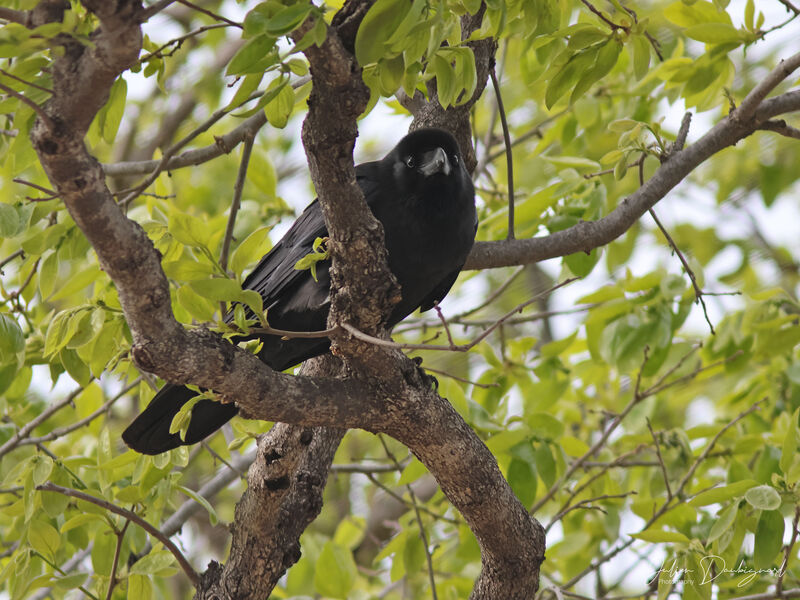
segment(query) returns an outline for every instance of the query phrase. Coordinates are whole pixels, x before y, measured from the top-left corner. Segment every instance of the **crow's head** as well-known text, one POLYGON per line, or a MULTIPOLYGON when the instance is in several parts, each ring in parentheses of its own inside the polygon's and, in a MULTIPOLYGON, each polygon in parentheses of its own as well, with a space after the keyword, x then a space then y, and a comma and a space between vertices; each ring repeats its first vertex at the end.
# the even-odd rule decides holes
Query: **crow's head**
POLYGON ((391 164, 393 179, 399 191, 410 196, 444 200, 448 197, 474 194, 472 183, 464 165, 458 144, 452 134, 440 129, 428 128, 414 131, 405 136, 385 159, 391 164))

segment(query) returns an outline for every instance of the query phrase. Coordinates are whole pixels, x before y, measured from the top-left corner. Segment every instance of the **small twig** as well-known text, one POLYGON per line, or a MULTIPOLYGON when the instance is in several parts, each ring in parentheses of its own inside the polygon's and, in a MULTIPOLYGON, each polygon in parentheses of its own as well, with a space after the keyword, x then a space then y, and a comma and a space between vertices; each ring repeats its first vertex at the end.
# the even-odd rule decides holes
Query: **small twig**
POLYGON ((270 327, 249 328, 249 333, 275 335, 286 339, 305 338, 322 338, 327 337, 339 331, 339 327, 334 327, 329 329, 318 331, 294 331, 277 329, 270 327))
POLYGON ((62 487, 49 481, 36 487, 37 490, 53 492, 86 501, 101 507, 108 511, 121 516, 138 525, 165 546, 173 555, 192 583, 196 586, 200 584, 200 577, 188 562, 176 545, 157 528, 133 512, 115 505, 107 501, 73 489, 62 487))
POLYGON ((3 69, 0 69, 0 74, 8 77, 26 85, 40 90, 52 94, 53 90, 35 83, 28 81, 17 76, 3 69))
POLYGON ((712 335, 715 335, 715 330, 708 314, 707 307, 703 297, 703 292, 699 286, 695 275, 688 262, 666 229, 658 218, 652 207, 648 212, 666 239, 668 243, 678 257, 685 271, 689 277, 695 293, 695 302, 700 304, 703 310, 704 316, 706 321, 709 326, 712 335))
POLYGON ((631 495, 637 494, 636 490, 623 493, 610 495, 604 495, 579 501, 573 505, 567 507, 554 516, 545 531, 549 530, 550 526, 564 517, 565 515, 573 510, 580 508, 584 508, 598 510, 606 514, 608 514, 606 510, 600 507, 592 506, 587 506, 587 505, 601 500, 625 498, 631 495))
POLYGON ((506 155, 507 171, 508 203, 508 226, 507 239, 515 239, 515 211, 514 188, 513 163, 512 145, 505 111, 499 84, 496 75, 494 67, 492 67, 490 74, 497 102, 497 106, 501 122, 506 155))
POLYGON ((247 173, 249 162, 254 141, 254 135, 249 133, 244 136, 242 154, 236 181, 235 182, 232 202, 220 256, 220 264, 224 272, 227 271, 227 267, 231 242, 233 237, 233 232, 237 215, 240 207, 242 192, 247 173))
POLYGON ((30 187, 47 194, 54 198, 59 196, 55 191, 26 180, 19 178, 14 178, 12 181, 16 183, 22 184, 30 187))
POLYGON ((496 382, 486 384, 477 382, 460 377, 447 372, 426 366, 421 366, 425 371, 433 373, 480 388, 487 389, 500 386, 500 384, 496 382))
POLYGON ((0 274, 2 274, 2 268, 19 256, 24 258, 24 252, 21 248, 16 251, 4 259, 0 261, 0 274))
MULTIPOLYGON (((215 123, 225 116, 236 107, 226 107, 216 111, 205 121, 183 138, 174 144, 164 152, 162 157, 157 163, 156 168, 123 199, 118 203, 124 208, 143 191, 152 184, 163 171, 169 167, 170 159, 180 150, 202 133, 206 131, 215 123)), ((245 102, 252 100, 261 96, 264 92, 254 92, 245 102)), ((244 135, 248 135, 248 130, 245 130, 244 135)))
POLYGON ((792 524, 792 532, 789 544, 786 546, 783 559, 776 583, 776 595, 780 598, 784 597, 783 594, 783 581, 785 573, 788 567, 788 563, 797 540, 798 536, 798 524, 800 521, 800 506, 796 506, 795 511, 795 515, 792 524))
POLYGON ((418 350, 428 350, 447 351, 466 352, 481 342, 512 316, 531 304, 535 303, 542 297, 578 279, 576 276, 565 280, 548 289, 529 300, 520 304, 497 320, 472 341, 466 344, 451 346, 427 344, 400 343, 372 336, 362 332, 348 323, 343 323, 338 326, 358 339, 375 345, 399 349, 418 350))
POLYGON ((450 331, 448 323, 437 301, 434 305, 434 309, 443 326, 449 343, 451 347, 455 347, 454 341, 450 331))
POLYGON ((684 147, 687 139, 692 117, 692 112, 687 112, 682 119, 680 128, 675 140, 672 145, 672 152, 681 151, 684 147))
MULTIPOLYGON (((648 397, 654 395, 674 386, 697 377, 701 373, 722 365, 737 359, 742 355, 743 351, 738 350, 730 356, 710 364, 704 367, 701 367, 688 374, 678 378, 668 383, 657 383, 652 386, 643 392, 643 397, 648 397)), ((662 382, 664 379, 663 377, 658 381, 662 382)))
POLYGON ((779 62, 778 66, 774 69, 750 91, 738 107, 731 113, 731 117, 736 120, 742 122, 747 121, 755 115, 756 111, 761 103, 772 90, 784 80, 791 75, 793 71, 800 67, 800 51, 790 57, 779 62))
POLYGON ((659 465, 661 469, 667 493, 667 499, 670 500, 673 496, 670 485, 666 466, 664 462, 663 457, 660 451, 660 445, 657 437, 651 425, 649 418, 647 418, 646 421, 647 427, 652 437, 659 465))
MULTIPOLYGON (((426 556, 431 593, 433 600, 438 600, 436 589, 433 564, 427 537, 417 501, 416 496, 410 484, 406 484, 406 486, 414 512, 419 531, 419 535, 421 539, 426 556)), ((378 434, 378 438, 381 443, 388 458, 399 468, 400 464, 386 443, 382 435, 378 434)))
MULTIPOLYGON (((556 514, 563 515, 570 505, 574 498, 612 468, 630 464, 628 458, 638 454, 647 448, 643 444, 630 451, 623 454, 610 463, 603 464, 601 469, 586 479, 572 491, 567 499, 556 514)), ((546 533, 558 521, 553 517, 545 528, 546 533)), ((583 467, 585 469, 591 465, 587 462, 584 462, 583 467)))
POLYGON ((516 267, 510 276, 486 298, 486 300, 474 307, 458 314, 450 319, 451 322, 455 322, 475 313, 485 307, 493 304, 495 300, 503 294, 513 282, 525 269, 527 265, 521 265, 516 267))
MULTIPOLYGON (((621 412, 615 416, 611 423, 605 430, 597 441, 583 455, 573 462, 563 475, 552 485, 548 491, 530 510, 530 514, 534 514, 561 489, 562 484, 566 481, 590 458, 595 454, 604 446, 611 435, 635 406, 641 402, 644 398, 636 389, 633 394, 631 399, 621 412)), ((648 359, 646 350, 645 349, 643 362, 639 372, 643 371, 648 359)))
POLYGON ((788 125, 785 120, 770 120, 761 124, 757 129, 773 131, 787 137, 795 139, 800 139, 800 129, 788 125))
POLYGON ((243 29, 242 24, 236 22, 226 18, 226 17, 216 14, 187 0, 176 0, 181 4, 193 9, 206 15, 217 21, 221 21, 229 25, 237 27, 243 29))
POLYGON ((28 26, 28 12, 4 7, 0 7, 0 19, 19 24, 24 26, 28 26))
POLYGON ((122 545, 126 531, 131 522, 130 520, 126 520, 125 524, 119 532, 114 531, 115 536, 117 537, 117 541, 109 580, 109 586, 107 591, 106 600, 111 600, 113 591, 119 581, 116 576, 122 545))
POLYGON ((142 13, 140 18, 143 23, 150 19, 151 17, 160 12, 176 1, 174 0, 160 0, 152 5, 146 8, 142 13))
MULTIPOLYGON (((63 400, 51 406, 36 417, 30 420, 13 435, 4 445, 0 447, 0 458, 12 450, 18 445, 22 439, 26 437, 37 427, 55 413, 73 402, 78 395, 86 388, 80 387, 73 391, 63 400)), ((94 380, 93 376, 90 381, 94 380)))
POLYGON ((786 7, 787 11, 793 12, 796 15, 800 15, 800 8, 796 7, 790 0, 777 0, 786 7))
POLYGON ((329 470, 336 473, 342 473, 369 474, 391 472, 401 471, 407 464, 407 460, 405 464, 402 462, 398 464, 378 464, 374 465, 358 464, 332 464, 329 470))
POLYGON ((619 29, 627 32, 630 28, 615 23, 606 17, 600 10, 595 7, 587 0, 580 0, 593 13, 610 27, 613 29, 619 29))
POLYGON ((4 84, 0 83, 0 89, 31 107, 48 129, 53 130, 55 125, 42 107, 24 95, 9 87, 4 84))
POLYGON ((231 27, 226 23, 216 23, 214 24, 202 26, 176 38, 170 40, 151 52, 139 58, 140 63, 146 62, 155 57, 160 58, 164 58, 173 54, 182 47, 184 41, 197 36, 207 31, 222 28, 231 27), (173 45, 177 46, 167 54, 162 54, 165 49, 173 45))
POLYGON ((40 437, 34 438, 24 438, 18 441, 17 446, 32 445, 37 445, 60 438, 61 437, 81 428, 109 410, 117 401, 134 388, 144 379, 139 377, 89 415, 67 426, 54 429, 48 433, 40 437))

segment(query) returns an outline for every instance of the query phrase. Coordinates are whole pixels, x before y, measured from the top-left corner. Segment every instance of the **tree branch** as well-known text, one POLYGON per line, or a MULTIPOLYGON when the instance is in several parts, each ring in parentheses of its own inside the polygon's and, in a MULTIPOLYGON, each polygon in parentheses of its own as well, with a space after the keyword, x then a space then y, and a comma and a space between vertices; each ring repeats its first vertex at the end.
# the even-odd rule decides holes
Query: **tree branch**
POLYGON ((626 232, 640 217, 662 199, 691 172, 713 155, 747 137, 760 128, 763 123, 780 114, 800 110, 800 91, 794 90, 766 100, 756 107, 753 119, 745 123, 735 117, 733 113, 718 123, 692 145, 671 154, 650 179, 609 214, 595 221, 583 221, 567 229, 543 237, 476 243, 465 265, 464 269, 482 269, 527 264, 580 252, 589 252, 593 249, 609 243, 626 232))

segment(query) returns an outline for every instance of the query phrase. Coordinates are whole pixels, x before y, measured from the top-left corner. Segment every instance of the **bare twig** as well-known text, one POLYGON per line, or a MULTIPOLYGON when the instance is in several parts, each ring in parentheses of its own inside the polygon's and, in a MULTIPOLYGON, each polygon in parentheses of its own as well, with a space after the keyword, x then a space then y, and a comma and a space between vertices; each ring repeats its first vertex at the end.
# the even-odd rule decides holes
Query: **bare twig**
POLYGON ((703 310, 704 316, 706 321, 709 326, 712 335, 715 335, 715 330, 709 317, 707 307, 703 297, 703 292, 699 286, 695 275, 688 262, 666 229, 658 218, 652 207, 648 212, 666 239, 672 249, 678 257, 685 271, 689 277, 695 293, 695 302, 700 304, 703 310))
POLYGON ((18 257, 24 257, 24 252, 21 248, 16 251, 4 259, 0 261, 0 274, 2 274, 2 268, 12 261, 18 257))
POLYGON ((788 568, 788 563, 797 540, 798 536, 798 524, 800 521, 800 506, 796 506, 795 511, 795 515, 792 524, 792 531, 790 541, 787 545, 784 552, 784 556, 775 586, 776 596, 780 598, 783 597, 783 581, 785 573, 788 568))
POLYGON ((582 3, 593 13, 610 27, 613 29, 619 29, 625 31, 629 31, 630 28, 615 23, 608 18, 598 9, 594 6, 587 0, 581 0, 582 3))
POLYGON ((111 600, 113 591, 118 582, 116 574, 119 562, 119 559, 125 534, 131 522, 130 520, 127 520, 120 531, 113 531, 117 539, 110 577, 109 578, 109 584, 106 597, 106 600, 111 600))
POLYGON ((144 10, 141 16, 142 22, 145 22, 151 18, 151 17, 160 12, 177 0, 159 0, 159 1, 148 7, 144 10))
MULTIPOLYGON (((438 600, 436 589, 432 557, 430 551, 427 537, 420 513, 420 509, 417 500, 416 496, 410 484, 406 484, 406 488, 412 505, 426 557, 429 578, 431 590, 431 596, 434 600, 438 600)), ((382 435, 378 435, 378 438, 381 443, 388 458, 399 468, 400 464, 386 443, 382 435)))
POLYGON ((224 271, 227 271, 228 257, 233 236, 233 232, 237 215, 240 207, 241 197, 243 189, 254 141, 254 135, 249 134, 245 136, 239 169, 234 187, 234 193, 220 256, 220 265, 224 271))
POLYGON ((207 31, 222 28, 226 28, 232 26, 226 23, 217 23, 197 28, 183 35, 165 42, 162 46, 139 58, 139 61, 143 63, 154 57, 163 58, 166 56, 170 56, 176 52, 183 44, 183 42, 199 35, 207 31), (166 55, 162 54, 165 49, 173 45, 177 46, 166 55))
POLYGON ((565 280, 548 289, 529 300, 520 304, 497 320, 472 341, 466 344, 451 346, 427 344, 418 344, 400 343, 375 337, 362 332, 348 323, 343 323, 338 326, 358 339, 380 346, 402 349, 417 350, 428 350, 447 351, 466 352, 481 342, 496 329, 502 325, 512 316, 538 300, 542 297, 578 279, 574 277, 565 280))
POLYGON ((8 94, 18 99, 32 108, 42 122, 51 130, 53 130, 54 126, 52 121, 41 106, 29 98, 4 84, 0 83, 0 90, 4 91, 8 94))
MULTIPOLYGON (((70 393, 61 401, 51 406, 36 417, 32 419, 17 431, 4 445, 0 447, 0 458, 18 446, 23 438, 27 437, 34 429, 64 407, 72 403, 75 399, 85 388, 80 387, 70 393)), ((94 380, 93 376, 90 381, 94 380)))
POLYGON ((139 377, 89 415, 67 426, 57 428, 42 436, 34 438, 22 438, 17 444, 18 446, 31 445, 36 445, 57 439, 72 432, 81 428, 109 410, 117 401, 137 386, 144 378, 139 377))
POLYGON ((26 85, 40 90, 52 94, 53 90, 35 83, 21 78, 3 69, 0 69, 0 74, 8 77, 26 85))
POLYGON ((659 465, 661 469, 667 493, 668 500, 671 500, 672 496, 673 496, 670 485, 666 466, 663 459, 660 449, 660 445, 657 437, 651 425, 649 418, 647 418, 646 421, 647 427, 652 437, 659 465))
MULTIPOLYGON (((688 473, 681 481, 671 500, 666 500, 660 508, 655 511, 642 528, 644 530, 651 526, 654 522, 670 509, 673 501, 677 501, 699 465, 708 458, 714 446, 720 437, 728 430, 741 420, 759 408, 763 399, 741 413, 718 432, 700 455, 693 463, 688 473)), ((635 537, 617 545, 594 561, 585 569, 566 582, 562 587, 569 588, 573 586, 587 575, 594 571, 634 543, 635 537)), ((773 594, 768 598, 774 598, 773 594)))
POLYGON ((800 51, 790 57, 779 62, 778 66, 774 69, 750 91, 738 107, 731 114, 732 118, 739 121, 746 121, 753 117, 762 102, 772 90, 784 80, 791 75, 793 71, 800 67, 800 51))
POLYGON ((196 586, 200 583, 200 577, 188 562, 176 545, 157 528, 132 511, 122 508, 107 501, 73 489, 62 487, 49 481, 36 487, 37 490, 53 492, 86 501, 101 507, 108 511, 121 516, 138 525, 164 545, 173 555, 192 583, 196 586))
POLYGON ((28 14, 26 11, 22 11, 4 7, 0 7, 0 19, 26 26, 28 23, 28 14))
POLYGON ((427 372, 433 373, 480 388, 485 389, 495 387, 499 387, 500 384, 496 382, 490 383, 481 383, 466 379, 441 370, 435 369, 424 365, 423 369, 427 372))
POLYGON ((184 5, 206 15, 217 21, 221 21, 229 25, 237 27, 243 29, 242 24, 236 22, 226 18, 226 17, 216 14, 204 8, 186 0, 177 0, 179 3, 184 5))
POLYGON ((515 235, 514 231, 515 227, 514 219, 515 215, 513 164, 513 158, 511 140, 505 111, 499 84, 497 78, 494 67, 490 70, 490 74, 497 102, 497 106, 502 126, 506 157, 507 169, 508 205, 508 226, 507 239, 514 239, 515 235))
POLYGON ((794 127, 787 124, 785 120, 769 120, 760 125, 759 129, 772 131, 793 139, 800 139, 800 129, 794 127))

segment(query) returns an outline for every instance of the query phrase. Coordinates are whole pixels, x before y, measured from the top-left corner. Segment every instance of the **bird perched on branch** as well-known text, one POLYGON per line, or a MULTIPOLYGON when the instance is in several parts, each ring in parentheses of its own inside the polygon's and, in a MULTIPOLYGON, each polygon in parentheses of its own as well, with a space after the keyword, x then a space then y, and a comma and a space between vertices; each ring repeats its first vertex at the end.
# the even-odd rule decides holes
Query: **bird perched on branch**
MULTIPOLYGON (((473 186, 456 141, 448 132, 438 129, 420 129, 407 135, 382 160, 356 165, 356 179, 373 214, 383 225, 389 265, 401 288, 401 299, 389 317, 388 326, 393 326, 417 309, 427 310, 443 299, 455 281, 472 247, 477 227, 473 186)), ((315 241, 328 235, 320 204, 316 200, 309 205, 284 236, 261 260, 243 283, 243 287, 261 293, 271 328, 296 331, 325 330, 330 304, 329 260, 316 263, 314 277, 310 269, 296 269, 297 262, 314 252, 315 241)), ((174 416, 196 393, 183 386, 166 384, 156 395, 148 406, 123 433, 123 439, 130 448, 145 454, 157 454, 179 446, 198 442, 218 429, 238 412, 236 406, 203 399, 194 405, 185 439, 169 430, 174 416)), ((284 338, 274 335, 260 334, 263 345, 257 356, 274 370, 283 370, 329 351, 330 341, 326 338, 284 338)))

